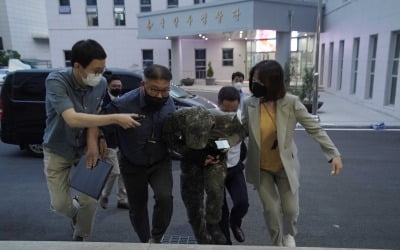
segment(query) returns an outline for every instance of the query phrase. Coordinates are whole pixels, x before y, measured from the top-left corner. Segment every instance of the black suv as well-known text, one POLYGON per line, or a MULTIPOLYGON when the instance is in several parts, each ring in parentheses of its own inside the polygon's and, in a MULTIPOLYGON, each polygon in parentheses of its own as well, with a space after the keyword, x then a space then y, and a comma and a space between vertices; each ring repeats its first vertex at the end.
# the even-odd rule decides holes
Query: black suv
MULTIPOLYGON (((45 107, 45 80, 50 72, 56 69, 33 69, 31 70, 21 70, 9 73, 2 87, 0 101, 1 139, 4 143, 19 145, 21 149, 26 149, 35 156, 42 156, 42 141, 45 125, 46 116, 45 107)), ((192 94, 177 86, 172 85, 170 94, 177 108, 195 106, 204 106, 207 108, 216 108, 216 105, 203 97, 192 94)), ((119 76, 123 84, 122 94, 140 86, 142 79, 142 73, 117 69, 106 70, 105 74, 115 74, 119 76)))

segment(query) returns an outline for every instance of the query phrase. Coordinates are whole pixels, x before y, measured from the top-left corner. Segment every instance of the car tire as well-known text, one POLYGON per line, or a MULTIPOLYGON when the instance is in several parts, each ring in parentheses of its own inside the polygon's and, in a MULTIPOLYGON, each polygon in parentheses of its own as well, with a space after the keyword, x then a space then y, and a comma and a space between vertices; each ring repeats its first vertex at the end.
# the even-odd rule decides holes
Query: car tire
POLYGON ((32 155, 36 157, 43 157, 43 148, 42 144, 28 144, 26 148, 28 152, 32 155))

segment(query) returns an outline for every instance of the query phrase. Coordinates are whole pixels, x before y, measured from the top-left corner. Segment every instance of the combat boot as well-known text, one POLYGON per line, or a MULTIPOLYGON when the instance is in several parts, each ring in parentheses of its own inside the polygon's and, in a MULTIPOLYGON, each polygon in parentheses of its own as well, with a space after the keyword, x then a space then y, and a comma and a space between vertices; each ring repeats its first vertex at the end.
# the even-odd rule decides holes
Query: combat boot
POLYGON ((223 233, 220 228, 219 224, 211 224, 207 223, 207 230, 208 232, 211 236, 211 243, 214 244, 224 245, 227 242, 225 237, 223 233))

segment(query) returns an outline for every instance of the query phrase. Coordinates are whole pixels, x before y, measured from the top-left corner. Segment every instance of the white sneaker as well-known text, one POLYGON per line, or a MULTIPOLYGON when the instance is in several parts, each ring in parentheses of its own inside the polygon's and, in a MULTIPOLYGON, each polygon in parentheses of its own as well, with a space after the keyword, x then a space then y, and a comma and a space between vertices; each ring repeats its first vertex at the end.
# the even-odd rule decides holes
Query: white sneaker
POLYGON ((283 239, 283 245, 287 247, 296 247, 296 243, 294 237, 292 235, 288 234, 284 236, 283 239))

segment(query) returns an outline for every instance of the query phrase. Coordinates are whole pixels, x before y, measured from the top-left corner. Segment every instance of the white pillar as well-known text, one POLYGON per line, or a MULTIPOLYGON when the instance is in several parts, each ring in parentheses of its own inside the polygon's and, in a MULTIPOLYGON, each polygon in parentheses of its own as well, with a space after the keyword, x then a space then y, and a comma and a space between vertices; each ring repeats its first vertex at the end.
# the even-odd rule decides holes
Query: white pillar
POLYGON ((182 68, 182 52, 181 41, 179 37, 175 37, 171 38, 171 68, 172 78, 173 76, 172 82, 175 84, 180 84, 180 81, 183 77, 182 68))
POLYGON ((285 32, 277 31, 276 34, 276 59, 281 65, 283 69, 284 67, 286 62, 288 62, 290 58, 291 35, 291 32, 285 32))

